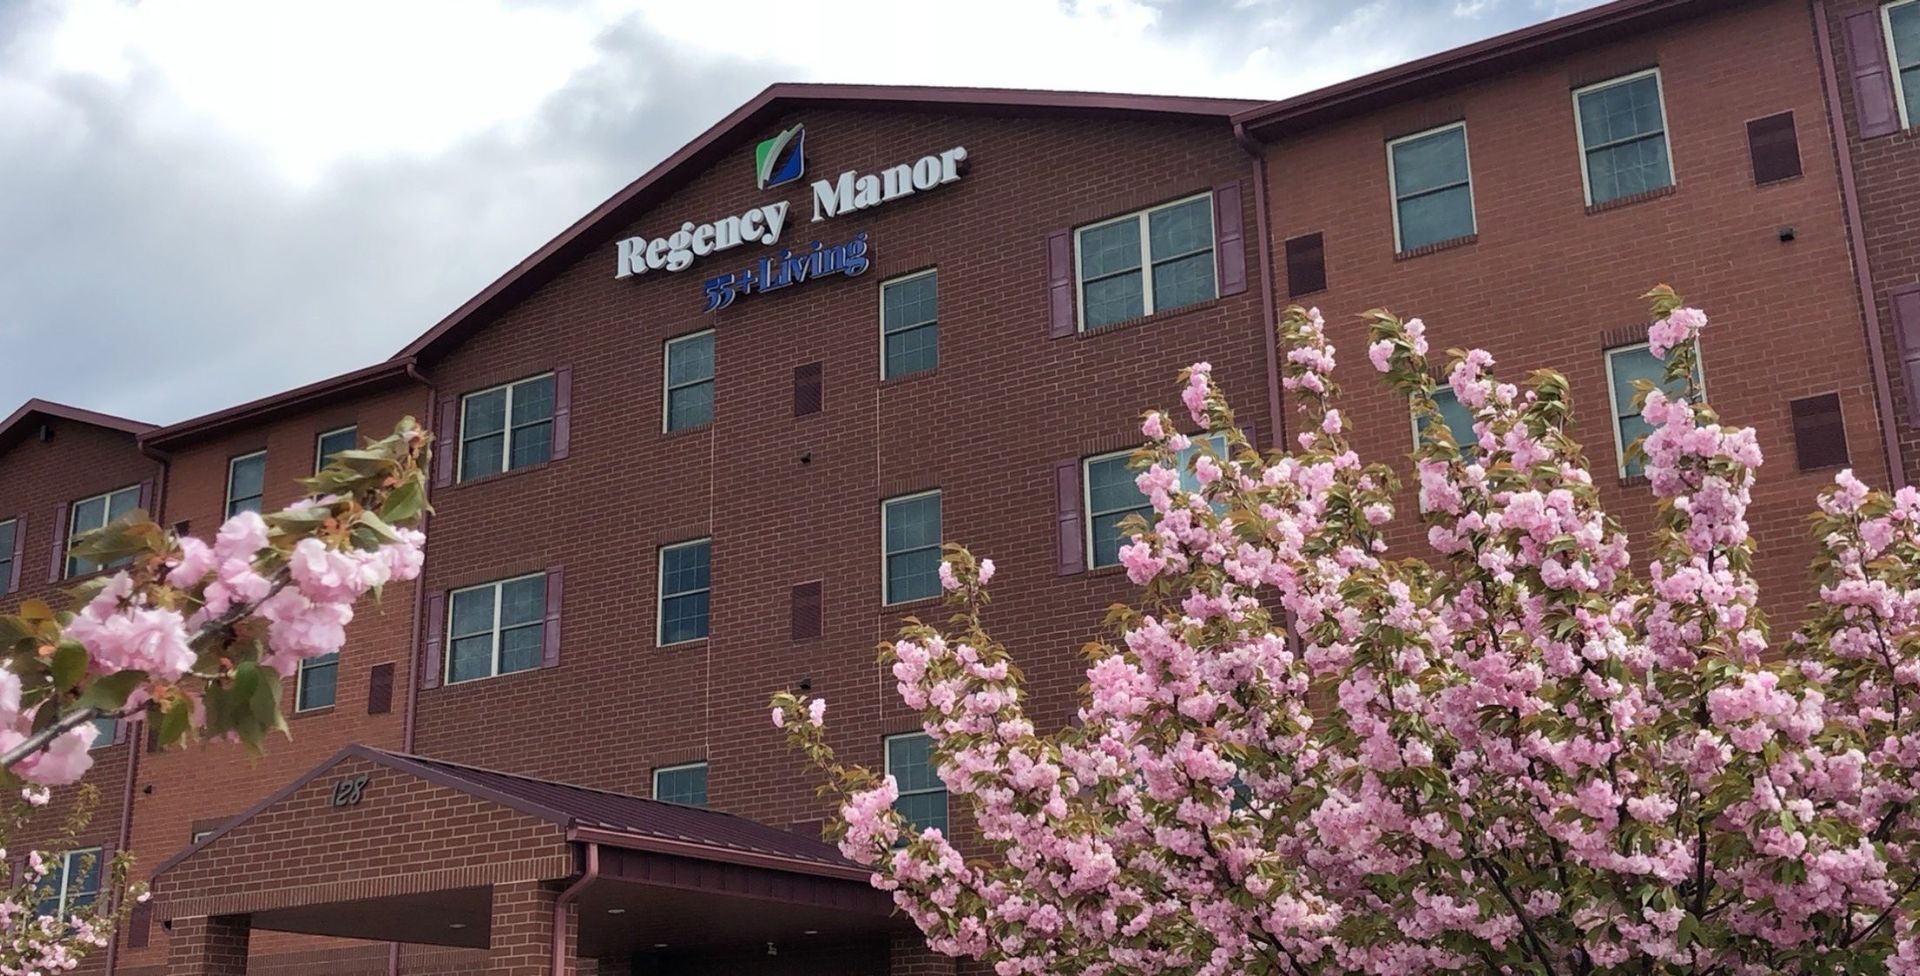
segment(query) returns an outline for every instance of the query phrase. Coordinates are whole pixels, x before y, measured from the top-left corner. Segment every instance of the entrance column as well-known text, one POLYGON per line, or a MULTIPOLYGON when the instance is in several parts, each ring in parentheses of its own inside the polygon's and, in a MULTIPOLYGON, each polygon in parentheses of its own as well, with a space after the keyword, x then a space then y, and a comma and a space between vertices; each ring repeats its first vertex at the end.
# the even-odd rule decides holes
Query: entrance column
POLYGON ((171 976, 246 976, 251 919, 243 915, 229 916, 196 916, 172 919, 169 943, 167 973, 171 976))
MULTIPOLYGON (((548 976, 552 973, 554 912, 561 890, 560 883, 522 882, 496 883, 493 887, 489 964, 487 972, 493 976, 548 976)), ((566 907, 562 940, 562 956, 567 972, 554 976, 571 976, 580 968, 575 959, 578 947, 578 910, 575 904, 566 907)))

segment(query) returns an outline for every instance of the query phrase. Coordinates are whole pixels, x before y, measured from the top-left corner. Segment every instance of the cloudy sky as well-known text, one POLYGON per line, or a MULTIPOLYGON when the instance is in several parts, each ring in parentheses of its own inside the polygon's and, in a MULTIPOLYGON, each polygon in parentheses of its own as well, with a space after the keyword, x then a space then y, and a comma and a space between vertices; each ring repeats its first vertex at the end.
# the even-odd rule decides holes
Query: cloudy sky
POLYGON ((890 5, 689 0, 0 0, 0 416, 33 395, 165 424, 368 364, 390 355, 551 236, 769 83, 786 80, 1065 88, 1260 98, 1282 97, 1578 9, 1597 0, 1006 0, 890 5))

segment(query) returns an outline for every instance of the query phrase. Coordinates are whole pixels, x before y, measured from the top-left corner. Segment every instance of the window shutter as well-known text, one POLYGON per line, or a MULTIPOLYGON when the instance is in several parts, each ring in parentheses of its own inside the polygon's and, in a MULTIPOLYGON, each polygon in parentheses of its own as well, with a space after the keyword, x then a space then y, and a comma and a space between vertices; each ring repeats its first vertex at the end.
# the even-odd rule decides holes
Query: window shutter
POLYGON ((795 641, 809 640, 820 637, 822 632, 823 593, 820 580, 793 585, 790 595, 791 639, 795 641))
POLYGON ((150 943, 150 935, 153 910, 153 903, 149 901, 136 904, 130 913, 127 923, 127 945, 131 948, 146 948, 150 943))
POLYGON ((823 410, 823 363, 816 362, 795 367, 793 371, 793 416, 798 417, 815 413, 823 410))
POLYGON ((116 746, 127 741, 129 734, 129 727, 132 720, 126 717, 117 717, 114 722, 112 737, 112 743, 116 746))
POLYGON ((65 502, 56 507, 54 518, 52 549, 49 582, 58 583, 64 578, 67 549, 67 534, 69 526, 69 506, 65 502))
POLYGON ((449 394, 440 397, 438 412, 439 416, 435 448, 435 466, 434 487, 445 487, 452 484, 454 469, 457 420, 456 415, 457 399, 449 394))
POLYGON ((1747 128, 1751 161, 1756 185, 1771 183, 1799 176, 1802 170, 1793 112, 1785 112, 1749 122, 1747 128))
POLYGON ((1920 284, 1893 291, 1890 297, 1895 330, 1901 357, 1901 369, 1906 385, 1910 418, 1920 422, 1920 284))
POLYGON ((1887 135, 1899 130, 1899 118, 1892 74, 1888 62, 1882 12, 1877 5, 1846 16, 1843 23, 1854 93, 1859 137, 1866 138, 1887 135))
POLYGON ((444 591, 429 597, 426 606, 426 633, 421 660, 422 673, 419 678, 421 688, 434 688, 441 684, 443 672, 444 629, 446 622, 446 595, 444 591))
POLYGON ((391 712, 393 691, 394 667, 393 663, 382 663, 370 668, 367 704, 367 714, 372 715, 386 714, 391 712))
POLYGON ((1216 261, 1220 297, 1243 293, 1247 287, 1246 252, 1242 226, 1243 219, 1240 182, 1236 181, 1215 188, 1213 195, 1216 261))
POLYGON ((1047 238, 1049 334, 1052 339, 1073 335, 1075 329, 1073 256, 1072 251, 1072 230, 1063 229, 1052 232, 1047 238))
POLYGON ((544 642, 542 668, 556 667, 559 662, 561 613, 563 586, 563 568, 553 567, 547 571, 546 588, 546 603, 543 633, 544 642))
POLYGON ((140 510, 147 512, 151 519, 154 514, 151 507, 153 503, 155 483, 154 479, 146 479, 141 481, 138 487, 137 506, 140 510))
POLYGON ((1057 461, 1055 468, 1056 501, 1057 571, 1059 575, 1074 575, 1085 570, 1085 546, 1082 529, 1082 465, 1079 457, 1057 461))
POLYGON ((565 459, 568 455, 570 438, 571 376, 571 366, 563 366, 555 369, 555 400, 550 458, 554 460, 565 459))
POLYGON ((1324 242, 1322 233, 1318 232, 1287 239, 1285 243, 1285 256, 1290 297, 1305 295, 1324 290, 1327 286, 1324 258, 1324 242))
POLYGON ((1240 423, 1239 427, 1248 444, 1257 452, 1263 452, 1256 425, 1252 423, 1240 423))
POLYGON ((1790 409, 1798 468, 1803 471, 1848 464, 1848 449, 1839 397, 1836 392, 1792 400, 1790 409))
POLYGON ((12 554, 10 578, 6 582, 6 592, 13 592, 19 589, 21 582, 21 569, 24 558, 28 524, 27 513, 22 513, 16 517, 12 554))

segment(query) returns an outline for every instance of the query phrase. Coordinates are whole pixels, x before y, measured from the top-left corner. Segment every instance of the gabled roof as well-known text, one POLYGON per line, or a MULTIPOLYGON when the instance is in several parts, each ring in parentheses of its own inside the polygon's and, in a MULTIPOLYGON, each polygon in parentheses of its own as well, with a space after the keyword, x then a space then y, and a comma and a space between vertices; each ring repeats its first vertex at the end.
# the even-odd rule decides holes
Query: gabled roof
POLYGON ((569 837, 617 847, 850 880, 865 880, 869 871, 846 859, 824 842, 731 814, 496 771, 356 744, 350 745, 155 867, 154 876, 160 875, 348 759, 362 759, 483 799, 555 825, 569 837))
POLYGON ((1232 118, 1235 125, 1268 142, 1313 126, 1474 81, 1616 39, 1639 35, 1682 19, 1732 6, 1744 0, 1618 0, 1290 98, 1242 110, 1232 118))
POLYGON ((153 429, 153 425, 67 405, 35 398, 27 401, 0 423, 0 451, 10 447, 32 429, 36 422, 52 419, 66 420, 137 436, 153 429))
POLYGON ((1208 118, 1226 122, 1232 115, 1262 104, 1256 100, 1009 89, 783 83, 772 85, 586 215, 423 334, 393 357, 428 360, 452 345, 498 310, 521 298, 573 262, 612 228, 625 226, 695 177, 778 115, 800 108, 902 111, 934 111, 950 114, 1104 117, 1125 119, 1208 118))
POLYGON ((262 422, 284 414, 318 406, 347 395, 379 389, 409 379, 424 383, 415 371, 412 358, 400 357, 218 411, 157 428, 151 428, 140 436, 141 445, 161 450, 168 450, 245 425, 262 422))

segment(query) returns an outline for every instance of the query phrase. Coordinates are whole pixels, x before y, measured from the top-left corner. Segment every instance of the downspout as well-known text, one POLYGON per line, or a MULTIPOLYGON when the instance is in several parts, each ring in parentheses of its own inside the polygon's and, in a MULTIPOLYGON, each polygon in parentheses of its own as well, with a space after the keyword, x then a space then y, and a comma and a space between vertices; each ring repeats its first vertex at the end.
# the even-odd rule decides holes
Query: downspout
POLYGON ((560 895, 555 904, 552 935, 552 976, 566 976, 567 953, 564 939, 566 911, 582 893, 598 879, 600 846, 597 842, 586 842, 586 868, 584 873, 560 895))
MULTIPOLYGON (((420 576, 415 580, 411 627, 408 647, 406 684, 407 692, 402 702, 402 753, 411 755, 414 748, 418 694, 421 677, 420 638, 426 588, 425 557, 431 538, 431 533, 422 548, 423 567, 420 576)), ((427 390, 427 408, 423 415, 426 426, 437 422, 434 413, 437 392, 431 381, 420 372, 414 363, 409 362, 405 371, 407 376, 421 384, 427 390)), ((401 943, 390 942, 387 963, 387 976, 399 976, 401 943)), ((432 517, 430 513, 422 515, 421 529, 425 532, 432 517)))
POLYGON ((1872 275, 1866 249, 1864 226, 1845 118, 1839 93, 1837 69, 1832 56, 1831 37, 1825 0, 1811 0, 1818 54, 1828 113, 1830 134, 1836 151, 1843 202, 1843 212, 1850 241, 1850 250, 1866 328, 1871 370, 1890 486, 1904 483, 1904 466, 1900 447, 1872 275))
POLYGON ((1276 297, 1272 259, 1271 220, 1267 197, 1266 159, 1263 144, 1249 135, 1243 123, 1234 123, 1234 139, 1251 158, 1258 241, 1257 254, 1262 305, 1262 317, 1269 415, 1270 447, 1284 448, 1287 438, 1281 388, 1277 342, 1276 297))
MULTIPOLYGON (((418 695, 421 677, 420 640, 426 590, 425 559, 433 537, 430 532, 422 549, 423 569, 414 586, 414 596, 408 658, 407 694, 403 702, 402 753, 411 755, 414 749, 418 695)), ((427 393, 427 407, 423 414, 425 427, 438 422, 434 415, 437 391, 433 384, 413 363, 408 363, 405 373, 425 388, 427 393)), ((422 516, 422 531, 430 528, 431 512, 422 516)))
MULTIPOLYGON (((116 845, 116 851, 125 852, 131 850, 131 832, 133 820, 133 802, 138 773, 139 760, 144 748, 144 716, 129 720, 125 742, 129 750, 124 781, 123 801, 116 845)), ((105 972, 110 976, 117 971, 117 951, 124 933, 116 931, 106 947, 105 972)), ((156 486, 156 500, 160 489, 156 486)))

